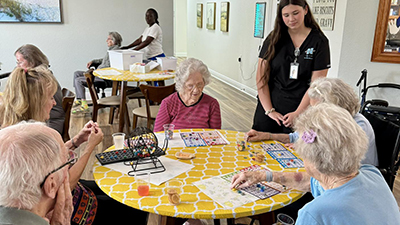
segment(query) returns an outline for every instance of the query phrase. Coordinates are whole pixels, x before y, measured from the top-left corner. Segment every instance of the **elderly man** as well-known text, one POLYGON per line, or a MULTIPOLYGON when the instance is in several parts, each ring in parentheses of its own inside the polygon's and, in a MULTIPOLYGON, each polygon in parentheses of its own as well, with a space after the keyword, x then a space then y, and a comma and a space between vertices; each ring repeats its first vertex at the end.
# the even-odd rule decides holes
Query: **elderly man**
POLYGON ((75 159, 70 160, 68 156, 69 155, 59 134, 54 130, 41 123, 30 123, 22 122, 20 123, 0 130, 0 173, 0 216, 0 224, 8 224, 41 225, 54 224, 59 225, 70 224, 71 215, 73 210, 71 193, 69 184, 68 167, 75 159))

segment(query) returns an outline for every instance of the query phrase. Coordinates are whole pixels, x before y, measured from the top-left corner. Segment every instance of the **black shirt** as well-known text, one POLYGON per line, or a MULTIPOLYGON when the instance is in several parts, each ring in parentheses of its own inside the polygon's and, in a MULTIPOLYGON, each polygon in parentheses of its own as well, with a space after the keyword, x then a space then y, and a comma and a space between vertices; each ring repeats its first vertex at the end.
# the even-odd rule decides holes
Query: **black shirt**
MULTIPOLYGON (((270 76, 268 85, 269 85, 271 96, 272 99, 275 94, 283 95, 281 97, 296 99, 300 102, 309 87, 311 79, 312 73, 314 71, 322 70, 330 68, 330 57, 329 42, 323 33, 317 30, 313 29, 309 34, 300 47, 300 54, 296 60, 299 64, 298 73, 298 79, 289 79, 290 69, 290 64, 294 62, 295 56, 294 54, 295 48, 291 39, 287 32, 283 35, 276 45, 276 52, 271 64, 270 76)), ((264 58, 265 53, 268 49, 269 41, 270 40, 266 39, 260 52, 259 58, 264 58)))

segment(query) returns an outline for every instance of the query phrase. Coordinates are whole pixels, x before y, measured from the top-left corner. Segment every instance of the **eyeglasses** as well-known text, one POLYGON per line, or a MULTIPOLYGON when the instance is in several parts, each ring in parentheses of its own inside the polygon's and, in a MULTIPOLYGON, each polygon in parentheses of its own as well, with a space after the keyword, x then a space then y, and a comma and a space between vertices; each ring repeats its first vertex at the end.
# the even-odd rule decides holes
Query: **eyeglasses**
POLYGON ((196 87, 198 89, 203 89, 205 85, 204 83, 199 83, 195 85, 191 84, 187 85, 185 85, 187 89, 192 90, 196 87))
POLYGON ((72 165, 76 163, 78 159, 76 153, 72 151, 69 151, 69 157, 68 161, 59 167, 53 170, 48 174, 45 177, 43 181, 40 185, 40 188, 42 188, 47 178, 52 174, 60 170, 66 166, 68 165, 72 165))

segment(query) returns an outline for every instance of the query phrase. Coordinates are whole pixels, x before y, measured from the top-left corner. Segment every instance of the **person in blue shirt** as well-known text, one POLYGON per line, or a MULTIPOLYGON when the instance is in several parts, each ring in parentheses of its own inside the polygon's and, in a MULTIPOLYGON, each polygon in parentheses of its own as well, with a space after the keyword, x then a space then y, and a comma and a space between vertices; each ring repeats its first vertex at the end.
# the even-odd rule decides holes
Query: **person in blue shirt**
POLYGON ((321 103, 315 106, 310 107, 297 118, 294 127, 300 137, 294 144, 297 152, 303 160, 306 172, 282 172, 260 171, 250 171, 237 174, 233 177, 231 187, 241 188, 262 181, 273 181, 295 189, 311 192, 315 198, 299 211, 296 225, 303 225, 322 224, 326 225, 349 224, 400 224, 400 214, 398 206, 394 197, 386 182, 378 169, 371 165, 361 165, 361 161, 367 151, 368 141, 366 134, 345 109, 329 103, 321 103))
MULTIPOLYGON (((325 102, 334 104, 347 110, 353 117, 353 118, 357 123, 366 133, 369 141, 368 150, 364 159, 360 162, 363 164, 368 164, 378 166, 378 161, 377 150, 375 140, 375 135, 372 127, 368 120, 363 115, 358 112, 360 108, 360 102, 358 97, 352 88, 345 82, 337 78, 321 78, 314 81, 311 85, 308 91, 308 95, 310 98, 310 105, 313 106, 319 103, 325 102)), ((276 140, 285 143, 294 143, 299 138, 299 134, 295 132, 288 134, 281 133, 279 134, 275 134, 267 132, 261 132, 253 130, 250 130, 246 135, 248 141, 276 140)))

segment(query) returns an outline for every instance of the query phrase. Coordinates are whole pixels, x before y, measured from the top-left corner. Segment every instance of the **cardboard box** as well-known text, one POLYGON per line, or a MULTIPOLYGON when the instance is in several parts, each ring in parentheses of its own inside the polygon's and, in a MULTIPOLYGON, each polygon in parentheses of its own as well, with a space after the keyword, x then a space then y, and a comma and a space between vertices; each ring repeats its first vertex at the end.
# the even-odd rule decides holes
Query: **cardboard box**
POLYGON ((176 70, 177 64, 177 59, 174 57, 156 57, 157 61, 160 65, 160 70, 176 70))
POLYGON ((137 73, 147 73, 149 72, 158 66, 160 65, 154 61, 151 61, 146 64, 144 63, 135 63, 131 65, 130 66, 130 72, 137 73))
POLYGON ((128 70, 130 69, 130 65, 136 63, 142 63, 143 57, 143 52, 136 51, 132 50, 110 50, 108 52, 110 60, 110 66, 117 69, 124 70, 128 70))

